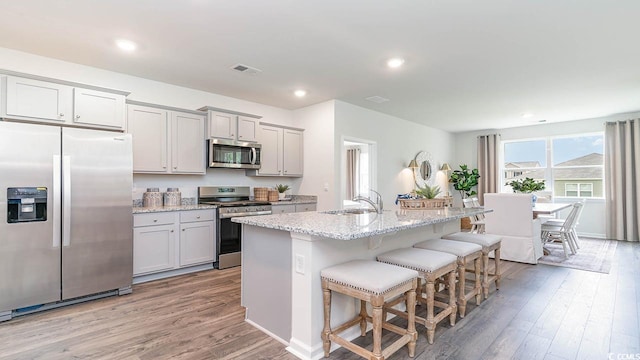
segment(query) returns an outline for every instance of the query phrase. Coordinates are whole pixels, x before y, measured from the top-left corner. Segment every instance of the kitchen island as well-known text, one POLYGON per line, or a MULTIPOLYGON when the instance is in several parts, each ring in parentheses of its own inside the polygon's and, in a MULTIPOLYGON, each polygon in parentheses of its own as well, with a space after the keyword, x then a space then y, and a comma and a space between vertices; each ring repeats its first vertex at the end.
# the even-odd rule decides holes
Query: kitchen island
MULTIPOLYGON (((402 247, 409 247, 418 242, 460 230, 459 219, 487 211, 482 209, 443 208, 430 210, 394 210, 378 213, 312 212, 234 218, 233 222, 243 223, 242 250, 242 305, 246 307, 246 320, 288 346, 289 351, 302 359, 318 359, 323 357, 321 334, 323 326, 323 309, 320 271, 326 267, 356 259, 375 259, 378 254, 402 247)), ((340 323, 354 316, 358 309, 358 302, 351 298, 336 294, 333 298, 332 323, 340 323)), ((359 328, 354 327, 352 333, 344 337, 359 337, 359 328)))

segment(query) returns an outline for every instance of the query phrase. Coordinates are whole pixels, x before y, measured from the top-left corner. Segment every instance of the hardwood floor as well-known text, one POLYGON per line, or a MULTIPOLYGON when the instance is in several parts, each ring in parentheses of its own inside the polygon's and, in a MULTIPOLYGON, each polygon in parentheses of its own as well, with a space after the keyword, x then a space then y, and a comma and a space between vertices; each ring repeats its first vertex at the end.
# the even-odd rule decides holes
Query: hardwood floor
MULTIPOLYGON (((240 276, 239 267, 187 275, 134 286, 133 294, 121 297, 113 297, 17 318, 0 324, 0 359, 281 359, 295 359, 281 344, 244 322, 244 310, 240 305, 240 276)), ((434 345, 427 345, 424 327, 418 327, 420 334, 414 359, 609 359, 608 354, 633 354, 622 359, 638 358, 640 351, 640 243, 619 242, 610 275, 545 265, 529 265, 505 262, 501 290, 491 292, 489 298, 478 307, 471 300, 467 308, 467 316, 451 328, 446 321, 438 325, 434 345)), ((360 359, 343 348, 332 353, 331 359, 360 359)), ((409 359, 406 350, 402 348, 391 359, 409 359)), ((365 344, 370 342, 371 333, 357 341, 365 344)), ((384 337, 389 341, 393 336, 389 334, 384 337)))

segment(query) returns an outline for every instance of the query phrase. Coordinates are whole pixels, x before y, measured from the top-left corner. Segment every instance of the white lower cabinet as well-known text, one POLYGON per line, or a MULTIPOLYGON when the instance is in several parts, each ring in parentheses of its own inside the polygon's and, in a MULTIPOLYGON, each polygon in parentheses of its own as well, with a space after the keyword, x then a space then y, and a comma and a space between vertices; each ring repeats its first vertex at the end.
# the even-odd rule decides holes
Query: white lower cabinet
POLYGON ((215 259, 215 210, 210 208, 205 210, 197 210, 134 214, 134 248, 133 271, 134 276, 146 275, 200 264, 213 263, 215 259))
POLYGON ((289 204, 283 205, 272 205, 272 213, 275 214, 292 213, 297 212, 316 211, 316 204, 295 204, 297 205, 289 204))

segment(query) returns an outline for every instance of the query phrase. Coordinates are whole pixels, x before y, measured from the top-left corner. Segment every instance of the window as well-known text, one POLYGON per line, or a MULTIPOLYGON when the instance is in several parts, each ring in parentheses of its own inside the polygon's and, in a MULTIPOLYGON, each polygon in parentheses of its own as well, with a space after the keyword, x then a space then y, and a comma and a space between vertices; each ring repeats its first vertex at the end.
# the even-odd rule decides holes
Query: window
POLYGON ((510 141, 503 141, 503 154, 504 160, 502 172, 502 192, 510 192, 511 188, 505 184, 513 180, 528 177, 538 180, 544 180, 546 187, 545 192, 554 196, 579 197, 604 197, 603 177, 604 171, 604 137, 602 133, 589 134, 510 141))
POLYGON ((589 183, 565 183, 565 187, 564 196, 569 197, 593 197, 593 184, 589 183))

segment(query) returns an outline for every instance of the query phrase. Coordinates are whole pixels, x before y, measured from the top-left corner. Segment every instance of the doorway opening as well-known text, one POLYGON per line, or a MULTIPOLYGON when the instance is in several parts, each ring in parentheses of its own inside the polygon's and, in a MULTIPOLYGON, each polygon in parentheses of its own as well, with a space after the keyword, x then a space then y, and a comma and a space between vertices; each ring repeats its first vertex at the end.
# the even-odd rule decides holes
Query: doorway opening
POLYGON ((370 195, 370 189, 376 189, 377 185, 376 180, 376 162, 377 157, 376 150, 376 142, 374 141, 349 137, 343 137, 341 149, 342 158, 341 169, 341 202, 343 208, 356 207, 361 206, 361 203, 352 201, 354 197, 359 195, 369 197, 370 195))

